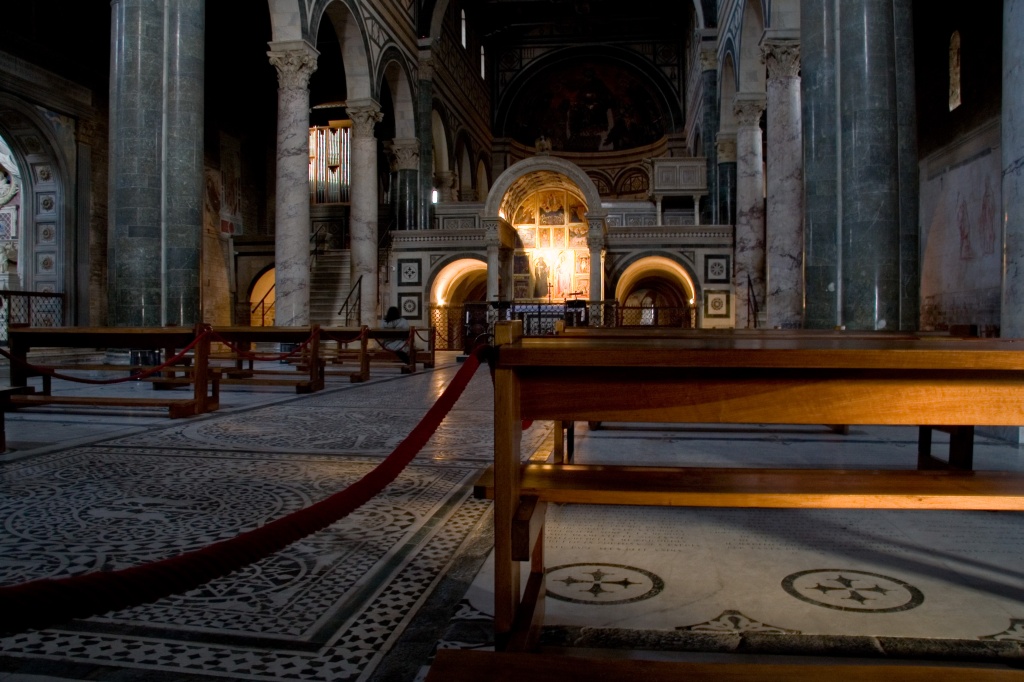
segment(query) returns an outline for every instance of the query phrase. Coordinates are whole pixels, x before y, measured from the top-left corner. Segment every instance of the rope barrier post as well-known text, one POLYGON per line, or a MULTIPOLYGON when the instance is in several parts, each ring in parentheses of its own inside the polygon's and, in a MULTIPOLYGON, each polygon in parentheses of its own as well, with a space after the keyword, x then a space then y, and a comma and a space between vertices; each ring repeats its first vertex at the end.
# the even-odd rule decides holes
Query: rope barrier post
POLYGON ((320 324, 313 324, 311 328, 311 340, 309 346, 309 367, 308 367, 310 386, 312 391, 323 390, 325 378, 324 365, 320 355, 321 329, 320 324))
POLYGON ((358 381, 368 381, 370 369, 369 367, 369 327, 364 324, 361 328, 359 341, 360 345, 359 362, 358 381))
POLYGON ((211 343, 208 325, 196 324, 195 331, 198 341, 195 347, 194 362, 194 386, 195 414, 202 414, 208 411, 208 386, 210 366, 209 360, 211 343))
MULTIPOLYGON (((494 517, 495 609, 494 616, 495 632, 502 647, 507 643, 506 639, 513 629, 515 614, 519 611, 520 597, 520 566, 513 556, 512 531, 520 495, 519 473, 521 444, 520 380, 513 370, 494 368, 494 407, 495 411, 494 438, 494 517)), ((522 337, 524 323, 520 320, 498 322, 495 326, 494 337, 495 354, 500 353, 501 345, 514 343, 522 337)))

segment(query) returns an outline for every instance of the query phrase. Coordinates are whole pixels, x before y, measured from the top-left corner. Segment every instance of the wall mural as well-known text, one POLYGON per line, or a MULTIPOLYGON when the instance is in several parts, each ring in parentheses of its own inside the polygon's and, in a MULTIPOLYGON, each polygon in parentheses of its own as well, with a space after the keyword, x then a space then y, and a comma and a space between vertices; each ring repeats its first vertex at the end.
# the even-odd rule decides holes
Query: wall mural
POLYGON ((555 151, 593 152, 629 149, 651 144, 664 136, 666 115, 655 86, 642 74, 617 62, 591 60, 585 64, 573 61, 550 67, 531 79, 522 89, 508 114, 505 135, 532 147, 538 138, 545 136, 555 151))
POLYGON ((589 299, 590 254, 587 245, 586 207, 581 199, 564 190, 546 190, 530 195, 516 211, 514 221, 520 241, 514 260, 514 299, 538 299, 561 302, 567 299, 589 299))

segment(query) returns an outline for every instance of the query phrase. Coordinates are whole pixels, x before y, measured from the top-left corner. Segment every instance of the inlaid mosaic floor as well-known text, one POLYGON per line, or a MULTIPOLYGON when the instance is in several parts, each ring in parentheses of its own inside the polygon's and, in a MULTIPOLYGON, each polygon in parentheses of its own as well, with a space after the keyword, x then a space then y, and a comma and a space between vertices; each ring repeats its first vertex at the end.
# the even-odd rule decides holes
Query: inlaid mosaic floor
MULTIPOLYGON (((395 663, 381 664, 431 597, 439 593, 468 547, 476 547, 478 564, 490 542, 489 503, 473 499, 470 487, 492 451, 490 378, 482 370, 421 454, 386 491, 348 517, 247 568, 193 590, 138 607, 0 639, 0 681, 41 674, 48 679, 165 679, 342 680, 371 679, 379 668, 394 674, 395 663)), ((244 409, 187 420, 146 420, 148 428, 125 434, 118 417, 109 417, 108 439, 35 454, 18 452, 0 467, 0 585, 133 566, 206 546, 277 519, 344 488, 369 471, 406 436, 458 369, 453 360, 432 372, 343 387, 299 398, 285 394, 244 409)), ((16 445, 28 443, 34 429, 61 422, 40 412, 9 414, 9 437, 16 445)), ((527 432, 526 441, 536 448, 551 429, 540 423, 527 432)), ((82 440, 83 422, 105 417, 70 417, 69 435, 82 440)))
MULTIPOLYGON (((1024 517, 1015 514, 898 511, 672 509, 554 506, 547 527, 548 600, 543 645, 656 652, 662 655, 743 652, 925 658, 931 661, 1024 661, 1024 517)), ((458 404, 413 464, 383 493, 356 513, 235 574, 153 603, 0 639, 0 682, 41 682, 45 680, 354 680, 406 682, 422 676, 436 647, 492 647, 490 504, 471 497, 472 481, 491 458, 493 395, 487 370, 480 370, 458 404)), ((317 394, 251 393, 217 413, 189 420, 34 412, 8 414, 8 436, 16 451, 0 458, 0 584, 137 565, 226 539, 326 497, 365 474, 403 439, 459 368, 452 355, 434 371, 380 378, 365 384, 334 384, 317 394)), ((915 429, 854 428, 846 436, 822 427, 742 427, 605 425, 598 431, 579 424, 575 452, 580 462, 740 466, 915 467, 915 429)), ((1020 470, 1018 447, 978 436, 975 467, 1020 470)), ((547 452, 551 442, 550 424, 536 423, 524 433, 524 453, 547 452)))

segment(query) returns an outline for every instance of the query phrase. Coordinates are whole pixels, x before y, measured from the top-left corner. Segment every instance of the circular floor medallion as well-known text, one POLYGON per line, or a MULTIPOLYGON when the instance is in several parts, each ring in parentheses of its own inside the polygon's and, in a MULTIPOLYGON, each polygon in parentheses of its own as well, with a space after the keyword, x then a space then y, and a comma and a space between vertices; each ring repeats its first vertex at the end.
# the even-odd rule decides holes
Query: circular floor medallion
POLYGON ((547 570, 546 588, 548 596, 563 601, 582 604, 607 605, 623 604, 646 600, 660 593, 664 588, 664 582, 657 575, 639 568, 615 564, 593 563, 578 563, 552 567, 547 570))
POLYGON ((844 569, 816 569, 791 574, 782 581, 782 588, 792 596, 809 603, 826 608, 854 612, 887 613, 909 610, 923 604, 924 596, 920 590, 898 579, 870 572, 844 569))

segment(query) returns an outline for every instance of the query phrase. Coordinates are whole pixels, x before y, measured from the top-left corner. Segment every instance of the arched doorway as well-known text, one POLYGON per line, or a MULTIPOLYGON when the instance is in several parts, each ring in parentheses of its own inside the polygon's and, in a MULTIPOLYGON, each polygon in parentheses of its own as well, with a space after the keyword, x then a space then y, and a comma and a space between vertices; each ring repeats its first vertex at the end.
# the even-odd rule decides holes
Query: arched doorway
MULTIPOLYGON (((0 96, 0 135, 8 145, 11 168, 9 173, 19 175, 18 202, 21 208, 16 236, 8 242, 16 245, 20 290, 63 294, 65 298, 64 319, 48 315, 47 320, 35 319, 32 324, 74 324, 80 316, 79 306, 88 299, 89 286, 76 287, 77 273, 75 261, 68 259, 68 254, 73 253, 76 236, 74 228, 74 203, 71 199, 68 166, 63 150, 55 141, 60 134, 72 134, 67 130, 54 130, 56 123, 44 119, 37 110, 12 97, 0 96)), ((88 262, 81 265, 88 269, 88 262)))
POLYGON ((271 267, 258 276, 252 285, 249 296, 250 326, 272 326, 274 322, 275 302, 275 269, 271 267))
POLYGON ((487 330, 487 306, 486 302, 487 282, 487 263, 476 258, 462 257, 450 262, 437 271, 430 286, 430 323, 437 331, 436 346, 437 350, 465 350, 482 334, 487 330))
POLYGON ((691 275, 681 264, 665 256, 647 256, 634 261, 621 274, 616 285, 616 326, 627 327, 659 327, 692 328, 698 324, 695 305, 697 294, 691 275))

